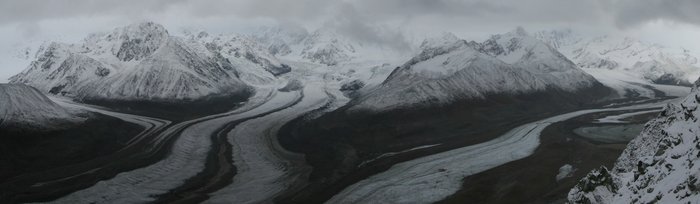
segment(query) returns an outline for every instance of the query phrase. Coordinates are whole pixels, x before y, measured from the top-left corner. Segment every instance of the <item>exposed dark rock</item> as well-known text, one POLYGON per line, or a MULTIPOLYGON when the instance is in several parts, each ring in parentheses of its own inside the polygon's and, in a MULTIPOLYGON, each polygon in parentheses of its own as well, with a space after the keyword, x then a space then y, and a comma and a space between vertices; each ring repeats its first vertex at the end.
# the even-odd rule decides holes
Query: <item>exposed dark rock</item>
POLYGON ((295 91, 303 89, 304 86, 302 82, 296 79, 291 79, 293 80, 289 80, 287 84, 283 87, 279 89, 279 91, 284 92, 288 92, 295 91))
POLYGON ((691 86, 692 84, 686 80, 679 79, 675 76, 673 74, 667 73, 657 78, 652 80, 653 82, 654 83, 659 84, 674 85, 687 86, 691 86))
POLYGON ((359 80, 354 80, 349 82, 348 82, 341 85, 340 90, 343 91, 356 91, 360 89, 365 86, 365 83, 363 81, 359 80))

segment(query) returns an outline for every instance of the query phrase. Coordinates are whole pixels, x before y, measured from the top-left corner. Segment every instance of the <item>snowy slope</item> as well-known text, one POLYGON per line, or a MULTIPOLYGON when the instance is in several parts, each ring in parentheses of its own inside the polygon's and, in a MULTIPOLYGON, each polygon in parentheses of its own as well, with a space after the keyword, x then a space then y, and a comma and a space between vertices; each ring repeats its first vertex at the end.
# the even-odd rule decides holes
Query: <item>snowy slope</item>
POLYGON ((690 95, 677 104, 668 104, 658 117, 647 123, 642 133, 630 142, 617 161, 613 168, 609 170, 604 167, 593 171, 583 178, 575 188, 570 191, 568 197, 571 202, 614 203, 695 203, 700 200, 698 176, 700 176, 700 170, 695 166, 700 154, 700 140, 697 134, 700 130, 698 103, 700 103, 700 91, 696 85, 690 95))
MULTIPOLYGON (((160 25, 150 22, 144 22, 116 29, 111 32, 92 34, 79 44, 50 43, 42 48, 38 57, 26 70, 10 79, 11 83, 24 83, 35 87, 45 92, 69 96, 79 100, 165 101, 170 102, 195 100, 213 96, 246 95, 250 92, 250 87, 241 79, 241 75, 251 74, 262 75, 259 69, 281 74, 285 68, 270 55, 244 40, 213 38, 201 40, 188 39, 171 35, 160 25), (243 57, 229 57, 236 54, 231 50, 242 51, 243 57)), ((269 78, 269 76, 262 76, 258 78, 269 78)), ((250 81, 265 81, 259 79, 250 81)))
POLYGON ((568 92, 574 92, 595 86, 600 85, 595 79, 578 68, 574 64, 548 45, 528 35, 521 27, 512 32, 501 35, 496 35, 482 43, 466 42, 448 34, 438 38, 426 40, 421 46, 422 52, 397 69, 375 90, 362 96, 351 110, 384 110, 401 107, 435 104, 445 104, 456 100, 469 99, 480 99, 493 94, 506 94, 511 95, 522 94, 549 89, 556 89, 568 92))
POLYGON ((650 44, 629 37, 603 36, 591 38, 582 37, 571 30, 553 30, 551 31, 541 31, 535 34, 536 37, 548 43, 559 50, 582 68, 594 68, 629 71, 638 74, 638 77, 660 84, 679 84, 688 85, 700 76, 700 65, 695 53, 693 53, 686 49, 665 47, 657 44, 650 44))
POLYGON ((560 53, 557 49, 550 46, 527 33, 522 27, 518 27, 514 31, 504 34, 492 36, 490 39, 482 43, 481 50, 509 64, 519 67, 534 71, 539 77, 568 91, 572 91, 580 87, 584 87, 589 86, 591 81, 595 81, 591 76, 582 71, 565 56, 560 53))
POLYGON ((583 68, 584 71, 591 75, 604 85, 613 89, 617 94, 611 97, 612 99, 621 98, 640 97, 653 98, 657 97, 655 91, 662 91, 666 96, 683 97, 687 95, 690 91, 690 87, 671 85, 655 84, 646 80, 639 78, 636 74, 629 71, 619 70, 612 70, 593 68, 583 68))
POLYGON ((78 116, 79 112, 72 110, 68 110, 56 104, 36 89, 29 86, 18 84, 0 84, 0 127, 16 127, 36 129, 51 129, 59 127, 63 124, 77 123, 85 119, 78 116))

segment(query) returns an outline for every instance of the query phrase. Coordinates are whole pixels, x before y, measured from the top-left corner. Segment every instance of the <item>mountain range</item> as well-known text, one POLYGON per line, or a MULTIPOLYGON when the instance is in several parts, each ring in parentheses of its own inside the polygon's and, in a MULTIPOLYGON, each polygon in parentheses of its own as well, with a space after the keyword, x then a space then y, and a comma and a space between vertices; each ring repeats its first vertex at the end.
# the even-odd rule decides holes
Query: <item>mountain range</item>
MULTIPOLYGON (((311 32, 299 27, 267 27, 248 35, 187 32, 182 35, 173 34, 157 23, 143 22, 117 28, 108 32, 91 34, 78 43, 45 43, 25 70, 9 79, 11 84, 0 85, 0 127, 14 126, 45 129, 86 120, 85 114, 56 105, 46 94, 82 102, 121 108, 155 112, 157 107, 167 106, 190 119, 206 114, 209 118, 186 121, 194 127, 208 129, 214 126, 198 126, 209 120, 220 120, 237 115, 228 111, 244 103, 241 115, 256 113, 226 124, 222 130, 285 110, 301 111, 298 118, 275 122, 281 145, 306 156, 303 160, 314 169, 309 178, 310 187, 302 189, 300 195, 328 192, 334 182, 342 181, 372 161, 381 160, 370 171, 387 168, 396 163, 391 156, 424 147, 430 151, 447 151, 458 147, 480 144, 504 133, 504 127, 585 108, 616 104, 610 98, 622 101, 665 98, 668 93, 654 84, 691 85, 700 72, 695 54, 687 50, 670 48, 631 39, 607 36, 585 38, 569 30, 540 31, 531 34, 520 27, 506 33, 493 35, 481 42, 469 41, 450 33, 424 40, 413 49, 400 51, 383 45, 368 43, 343 34, 329 27, 321 27, 311 32), (305 94, 324 99, 316 102, 320 108, 305 112, 293 108, 303 103, 305 94), (600 73, 625 74, 609 76, 623 82, 611 88, 609 78, 603 79, 600 73), (653 93, 642 96, 633 86, 653 93), (257 108, 280 105, 268 111, 257 108), (616 93, 617 88, 630 93, 616 93)), ((588 174, 568 195, 570 202, 615 203, 696 201, 698 196, 697 169, 692 167, 698 156, 698 105, 700 92, 696 81, 692 94, 679 103, 667 106, 659 117, 648 123, 640 136, 634 139, 611 170, 603 167, 588 174)), ((217 133, 215 137, 224 142, 228 135, 217 133)), ((101 124, 119 120, 103 118, 101 124)), ((215 156, 220 156, 231 152, 219 151, 215 156)))
POLYGON ((690 86, 700 75, 700 65, 697 57, 698 55, 686 49, 666 47, 661 45, 644 42, 630 37, 618 36, 610 36, 584 37, 569 29, 542 31, 534 33, 535 37, 551 45, 582 68, 594 68, 625 71, 636 75, 653 83, 690 86))
POLYGON ((351 37, 340 33, 337 29, 327 26, 323 26, 310 32, 304 28, 291 26, 279 26, 277 27, 264 27, 250 36, 255 39, 263 46, 267 47, 268 51, 278 57, 296 61, 306 61, 320 64, 328 66, 334 66, 361 61, 374 61, 389 62, 406 56, 405 50, 398 50, 390 46, 379 43, 373 43, 351 37))
POLYGON ((93 34, 86 38, 80 44, 49 43, 41 48, 37 58, 21 73, 11 78, 9 82, 27 84, 47 93, 66 96, 82 101, 153 101, 167 103, 187 102, 215 97, 246 97, 254 90, 240 78, 240 64, 256 64, 257 68, 279 73, 289 69, 268 56, 256 56, 255 50, 248 47, 238 54, 225 49, 227 45, 243 47, 243 43, 234 38, 220 46, 213 46, 203 41, 196 41, 170 35, 167 30, 160 25, 150 22, 146 22, 115 29, 111 32, 93 34))

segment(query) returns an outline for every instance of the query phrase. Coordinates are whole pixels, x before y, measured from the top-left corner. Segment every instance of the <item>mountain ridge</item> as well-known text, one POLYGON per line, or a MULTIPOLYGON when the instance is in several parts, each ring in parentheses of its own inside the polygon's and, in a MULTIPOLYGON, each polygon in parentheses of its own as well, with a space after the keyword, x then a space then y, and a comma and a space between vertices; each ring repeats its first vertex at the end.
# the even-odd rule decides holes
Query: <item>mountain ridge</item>
POLYGON ((695 79, 700 75, 700 65, 696 55, 688 50, 672 48, 644 42, 630 37, 605 35, 593 37, 584 37, 569 28, 560 30, 548 30, 536 32, 534 36, 556 48, 582 68, 595 68, 626 71, 638 74, 640 78, 659 84, 679 85, 690 86, 695 79))
POLYGON ((698 105, 700 101, 699 81, 695 81, 692 93, 677 103, 669 103, 658 116, 645 124, 644 130, 634 139, 627 146, 614 165, 612 169, 601 167, 589 173, 569 192, 568 197, 569 201, 575 203, 646 203, 650 202, 669 203, 683 203, 697 201, 700 197, 700 192, 697 188, 700 184, 696 176, 700 173, 694 164, 698 159, 700 143, 697 133, 700 126, 698 105))
POLYGON ((50 130, 64 128, 67 126, 78 124, 86 119, 85 117, 80 115, 85 113, 75 110, 69 110, 62 107, 52 101, 38 90, 30 86, 18 84, 0 84, 0 127, 7 128, 7 127, 34 130, 50 130))
POLYGON ((447 34, 435 39, 426 40, 422 45, 423 51, 400 67, 394 70, 376 91, 362 96, 353 109, 383 110, 387 108, 435 103, 440 104, 448 103, 455 100, 484 98, 485 95, 502 93, 511 94, 521 94, 553 88, 571 92, 584 88, 596 86, 602 86, 591 76, 581 70, 565 57, 552 48, 527 34, 521 27, 511 32, 500 35, 495 35, 482 43, 468 42, 447 34))

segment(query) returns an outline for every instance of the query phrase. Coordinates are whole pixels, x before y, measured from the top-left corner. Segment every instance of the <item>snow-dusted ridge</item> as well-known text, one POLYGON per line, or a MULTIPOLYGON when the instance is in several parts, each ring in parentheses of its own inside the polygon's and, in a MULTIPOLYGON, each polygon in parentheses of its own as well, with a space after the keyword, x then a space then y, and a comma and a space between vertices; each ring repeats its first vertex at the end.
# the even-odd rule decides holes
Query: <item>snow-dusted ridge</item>
POLYGON ((570 202, 578 203, 696 203, 700 198, 700 194, 698 178, 700 171, 694 163, 699 161, 700 149, 700 139, 697 134, 700 130, 700 126, 698 104, 700 104, 700 92, 697 81, 692 93, 678 103, 668 104, 658 117, 647 123, 641 134, 631 141, 616 162, 612 170, 602 167, 593 171, 583 178, 569 193, 568 198, 570 202))
POLYGON ((58 128, 65 128, 66 125, 79 123, 87 119, 85 113, 77 110, 67 109, 56 104, 38 90, 30 86, 18 84, 0 84, 0 127, 11 127, 28 128, 34 130, 50 130, 58 128))

